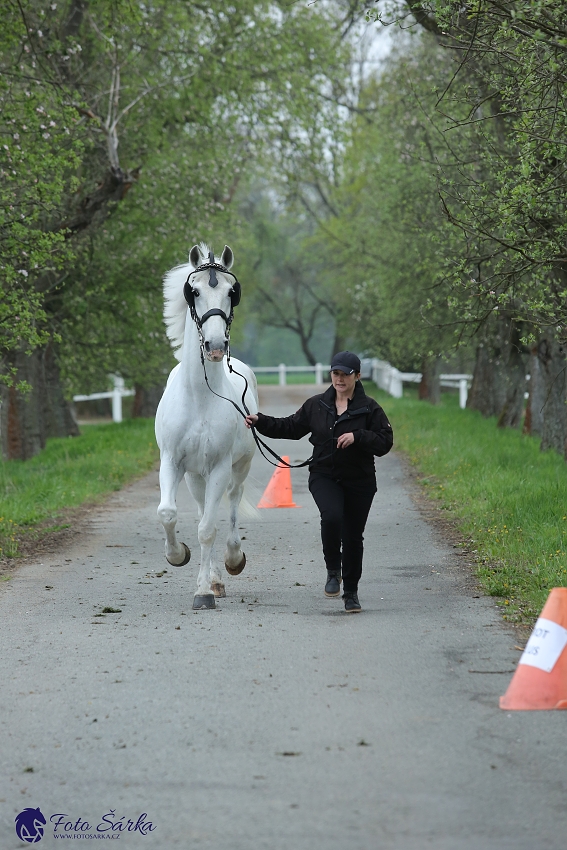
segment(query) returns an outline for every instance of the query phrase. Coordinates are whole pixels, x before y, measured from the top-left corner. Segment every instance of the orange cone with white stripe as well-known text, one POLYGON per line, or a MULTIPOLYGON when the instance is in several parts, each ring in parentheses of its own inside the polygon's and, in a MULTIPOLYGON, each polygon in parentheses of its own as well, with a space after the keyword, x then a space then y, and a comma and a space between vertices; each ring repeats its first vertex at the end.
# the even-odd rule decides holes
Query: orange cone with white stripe
MULTIPOLYGON (((257 506, 259 508, 295 508, 299 507, 293 502, 291 476, 289 467, 280 464, 276 468, 268 484, 260 501, 257 506)), ((289 463, 289 457, 283 455, 282 460, 289 463)))
POLYGON ((523 653, 506 694, 500 698, 500 708, 506 710, 542 710, 567 709, 567 587, 552 589, 523 653))

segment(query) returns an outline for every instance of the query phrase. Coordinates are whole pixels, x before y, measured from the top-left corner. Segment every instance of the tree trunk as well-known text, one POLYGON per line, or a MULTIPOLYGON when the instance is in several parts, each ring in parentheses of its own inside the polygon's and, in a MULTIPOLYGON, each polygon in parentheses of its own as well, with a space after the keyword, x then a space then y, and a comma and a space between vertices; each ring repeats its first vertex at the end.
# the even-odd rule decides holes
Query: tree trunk
POLYGON ((2 386, 1 392, 0 425, 1 449, 4 458, 26 460, 38 454, 45 446, 47 437, 77 436, 79 430, 63 394, 58 366, 53 346, 49 345, 27 354, 22 351, 11 352, 6 359, 9 365, 16 368, 15 382, 26 381, 32 388, 27 392, 19 392, 14 385, 9 388, 2 386))
POLYGON ((41 372, 41 349, 36 349, 29 356, 21 351, 10 352, 8 360, 10 367, 16 368, 15 382, 25 381, 32 386, 28 392, 20 392, 13 386, 2 389, 2 450, 5 458, 26 460, 36 455, 45 446, 46 434, 44 425, 42 395, 38 390, 41 372))
POLYGON ((534 436, 541 436, 543 432, 543 424, 544 418, 543 411, 546 393, 545 386, 545 378, 541 362, 538 355, 538 345, 534 345, 530 350, 529 369, 530 378, 528 386, 529 390, 523 433, 534 436))
POLYGON ((80 432, 76 421, 72 413, 71 408, 64 396, 61 380, 59 367, 53 344, 49 343, 41 352, 42 364, 43 368, 40 377, 43 402, 44 428, 47 437, 59 437, 78 436, 80 432))
POLYGON ((163 386, 145 388, 137 384, 135 386, 135 393, 132 417, 139 417, 150 418, 155 416, 157 408, 163 394, 164 390, 163 386))
POLYGON ((334 355, 344 350, 344 338, 342 334, 336 328, 335 333, 331 355, 331 360, 334 355))
POLYGON ((510 318, 505 331, 507 340, 507 346, 503 345, 503 382, 505 386, 505 400, 499 415, 497 424, 499 428, 509 427, 518 428, 521 423, 524 407, 524 400, 526 384, 526 357, 521 340, 521 332, 518 323, 510 318))
MULTIPOLYGON (((16 382, 25 381, 33 388, 26 393, 3 387, 0 391, 1 406, 0 413, 0 443, 3 457, 24 460, 34 456, 44 447, 46 437, 78 436, 79 430, 63 394, 54 345, 51 343, 26 355, 23 351, 9 351, 4 353, 2 358, 7 365, 17 368, 16 382)), ((71 218, 62 224, 53 225, 55 229, 65 230, 65 238, 69 238, 89 227, 97 214, 101 212, 106 216, 110 203, 122 200, 131 186, 136 182, 139 176, 139 170, 124 171, 118 167, 110 167, 97 188, 88 196, 80 199, 71 218)), ((51 275, 47 274, 38 278, 35 284, 39 291, 46 291, 51 283, 51 275)), ((84 5, 78 0, 73 5, 79 10, 84 5)))
POLYGON ((317 361, 311 350, 309 346, 310 341, 310 337, 306 337, 303 333, 299 333, 299 336, 302 350, 308 362, 311 366, 315 365, 317 361))
POLYGON ((523 409, 524 400, 526 363, 520 338, 521 332, 518 324, 507 312, 503 311, 496 319, 487 323, 484 341, 478 346, 472 386, 467 401, 467 407, 477 410, 485 417, 498 416, 498 427, 519 427, 523 409))
POLYGON ((76 205, 72 215, 69 219, 58 225, 56 229, 64 232, 66 238, 70 238, 88 228, 97 214, 102 211, 105 218, 108 213, 109 203, 123 200, 130 188, 138 182, 141 168, 123 171, 119 166, 111 166, 104 174, 97 187, 88 196, 82 197, 76 205))
POLYGON ((422 360, 422 377, 419 385, 418 396, 420 400, 425 400, 437 405, 440 401, 440 383, 441 357, 438 355, 431 357, 424 356, 422 360))
POLYGON ((496 398, 494 382, 494 366, 490 350, 487 344, 483 342, 477 348, 476 359, 471 387, 467 399, 467 407, 478 411, 485 417, 495 416, 501 407, 502 399, 496 398))
POLYGON ((544 382, 543 419, 541 451, 553 448, 564 456, 567 421, 566 394, 566 371, 567 363, 565 346, 558 341, 554 333, 550 331, 538 343, 537 350, 544 382))

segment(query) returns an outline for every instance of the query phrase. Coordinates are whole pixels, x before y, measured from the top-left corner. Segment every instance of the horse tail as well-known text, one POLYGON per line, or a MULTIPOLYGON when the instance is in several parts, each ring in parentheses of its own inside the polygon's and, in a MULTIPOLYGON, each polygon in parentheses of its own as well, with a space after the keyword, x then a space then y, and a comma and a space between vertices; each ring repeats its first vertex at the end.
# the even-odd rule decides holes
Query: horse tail
MULTIPOLYGON (((247 479, 244 483, 243 495, 238 508, 238 515, 240 520, 256 520, 260 518, 260 514, 254 505, 258 502, 261 496, 261 488, 258 483, 247 479)), ((225 492, 222 498, 223 505, 228 509, 229 503, 227 493, 225 492)))
POLYGON ((257 494, 252 491, 256 490, 245 481, 244 489, 244 493, 239 506, 239 515, 242 519, 253 520, 261 518, 259 512, 255 506, 255 503, 257 499, 257 494))

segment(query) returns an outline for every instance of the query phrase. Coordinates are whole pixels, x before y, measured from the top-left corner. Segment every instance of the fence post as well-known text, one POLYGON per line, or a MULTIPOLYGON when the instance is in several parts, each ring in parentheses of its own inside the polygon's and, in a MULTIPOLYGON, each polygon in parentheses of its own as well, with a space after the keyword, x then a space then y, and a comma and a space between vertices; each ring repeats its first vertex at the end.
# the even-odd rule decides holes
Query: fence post
POLYGON ((113 421, 118 423, 122 422, 122 391, 124 388, 124 380, 121 376, 113 375, 114 388, 112 394, 112 415, 113 421))
POLYGON ((323 385, 323 365, 319 362, 315 364, 315 385, 323 385))
POLYGON ((379 362, 377 358, 372 358, 372 371, 371 378, 374 383, 379 387, 379 375, 378 371, 379 367, 379 362))
POLYGON ((466 407, 468 395, 468 384, 467 379, 460 379, 459 384, 459 405, 460 409, 465 409, 466 407))
POLYGON ((390 374, 389 389, 389 394, 396 398, 403 398, 403 384, 401 379, 399 370, 392 366, 390 374))
POLYGON ((280 363, 279 366, 279 385, 282 386, 286 386, 286 367, 284 363, 280 363))

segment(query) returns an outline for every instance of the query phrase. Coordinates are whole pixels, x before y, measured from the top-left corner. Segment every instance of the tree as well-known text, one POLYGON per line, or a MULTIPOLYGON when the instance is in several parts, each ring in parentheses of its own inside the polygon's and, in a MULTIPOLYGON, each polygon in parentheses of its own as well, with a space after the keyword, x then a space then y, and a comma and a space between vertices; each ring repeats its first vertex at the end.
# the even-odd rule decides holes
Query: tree
POLYGON ((457 299, 450 306, 447 289, 440 285, 444 269, 443 244, 451 238, 452 230, 446 223, 437 190, 438 131, 418 110, 419 99, 431 98, 431 79, 443 58, 439 50, 415 41, 408 50, 404 44, 390 59, 385 70, 367 80, 361 90, 349 126, 342 161, 333 184, 327 184, 326 203, 311 207, 317 220, 316 243, 337 302, 342 332, 368 353, 383 357, 405 370, 421 369, 425 377, 422 388, 424 396, 434 401, 438 394, 440 359, 463 339, 457 299))
MULTIPOLYGON (((46 216, 39 190, 29 203, 45 241, 44 254, 23 279, 16 278, 8 313, 15 313, 22 327, 0 342, 5 389, 2 407, 2 435, 14 432, 17 438, 9 441, 24 458, 39 450, 47 433, 38 411, 42 370, 37 368, 49 343, 54 353, 52 383, 59 385, 59 342, 62 330, 79 329, 76 316, 90 309, 85 269, 104 270, 105 262, 95 256, 107 236, 122 244, 137 237, 144 245, 128 263, 143 272, 144 256, 158 257, 172 232, 178 247, 182 228, 187 232, 205 217, 205 228, 211 230, 213 220, 234 195, 236 163, 251 162, 262 146, 286 135, 305 113, 311 111, 326 76, 340 65, 342 52, 333 48, 338 36, 328 26, 332 13, 264 1, 261 5, 245 0, 230 8, 217 3, 204 8, 178 0, 160 8, 122 2, 110 5, 100 0, 74 0, 60 8, 32 2, 24 10, 16 0, 10 1, 1 59, 5 75, 12 81, 11 98, 20 109, 29 88, 56 126, 67 126, 75 161, 64 150, 54 164, 54 183, 61 170, 64 178, 46 216), (144 205, 132 199, 151 173, 153 179, 144 199, 157 225, 152 235, 142 221, 144 205), (34 386, 26 401, 16 404, 16 390, 26 384, 34 386), (132 218, 115 215, 125 199, 132 218), (302 90, 303 79, 312 80, 308 92, 302 90), (220 160, 206 154, 220 148, 220 160), (152 249, 151 235, 161 246, 152 249), (219 133, 225 144, 215 144, 219 133), (71 264, 79 261, 79 273, 71 264)), ((77 366, 88 348, 77 333, 73 356, 77 366)), ((122 318, 138 315, 140 291, 122 312, 122 318)), ((157 285, 145 302, 148 316, 154 313, 157 285)), ((106 288, 107 303, 116 306, 120 297, 106 288)), ((118 289, 122 279, 115 268, 113 278, 118 289)), ((107 324, 113 324, 117 314, 106 313, 107 324)), ((162 329, 156 317, 152 333, 162 329)), ((66 341, 66 356, 72 346, 66 341)))
POLYGON ((241 203, 241 211, 248 221, 249 237, 245 253, 254 259, 245 273, 247 281, 253 288, 253 306, 255 318, 259 326, 267 326, 288 331, 296 336, 305 359, 311 365, 330 356, 335 326, 335 312, 332 294, 326 284, 326 271, 319 258, 310 250, 309 235, 313 228, 312 222, 305 212, 286 208, 282 197, 276 199, 274 186, 252 187, 241 203), (323 336, 328 342, 323 353, 315 348, 323 336))
MULTIPOLYGON (((437 99, 427 116, 433 121, 449 120, 445 136, 448 155, 441 164, 439 186, 447 218, 463 236, 456 252, 448 254, 452 267, 446 281, 469 298, 464 317, 479 326, 496 312, 508 317, 507 344, 522 336, 505 377, 517 397, 524 379, 515 361, 526 356, 521 349, 541 332, 544 340, 554 336, 557 344, 544 345, 547 355, 560 357, 551 371, 558 374, 564 367, 561 351, 566 315, 566 226, 564 214, 567 187, 565 145, 566 111, 564 5, 556 0, 544 4, 531 0, 504 4, 491 0, 471 7, 447 0, 421 4, 410 0, 397 6, 393 16, 412 18, 453 57, 453 73, 437 82, 437 99), (519 383, 514 386, 514 372, 519 383)), ((479 346, 479 387, 487 345, 479 346)), ((547 415, 555 417, 552 405, 546 405, 547 415)), ((490 331, 483 342, 490 343, 490 331)), ((490 321, 494 328, 503 323, 490 321)))

